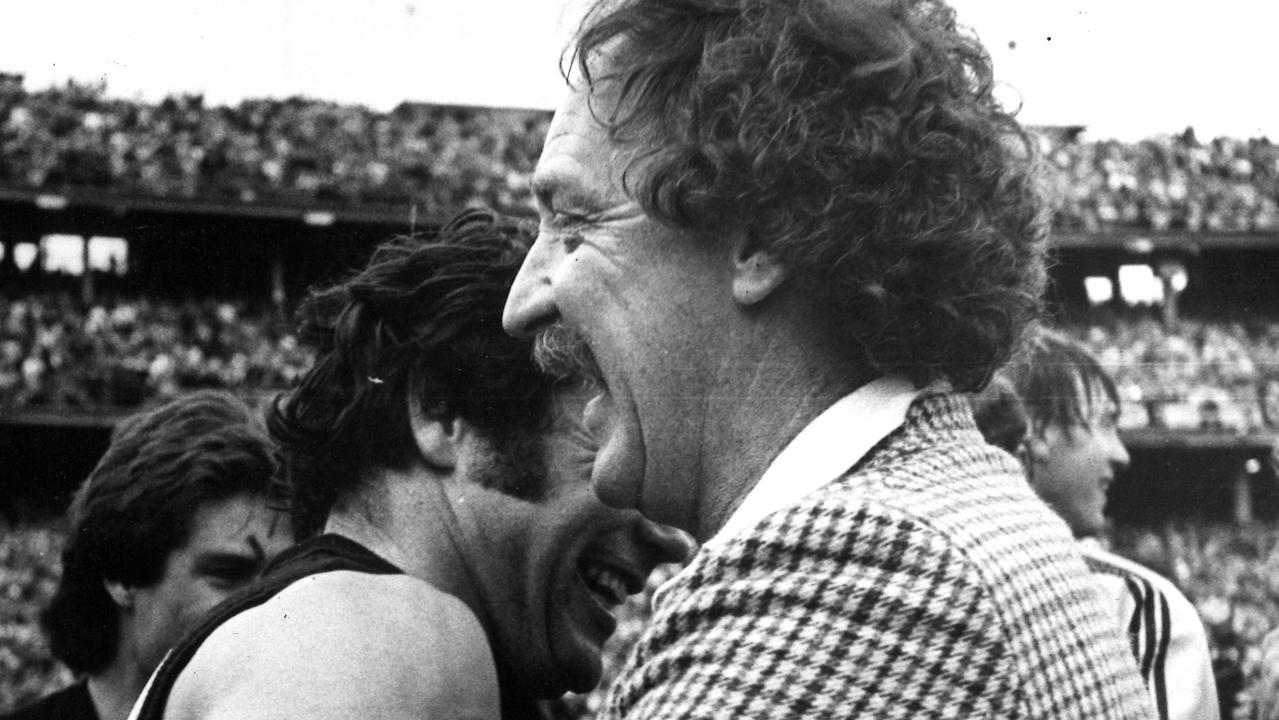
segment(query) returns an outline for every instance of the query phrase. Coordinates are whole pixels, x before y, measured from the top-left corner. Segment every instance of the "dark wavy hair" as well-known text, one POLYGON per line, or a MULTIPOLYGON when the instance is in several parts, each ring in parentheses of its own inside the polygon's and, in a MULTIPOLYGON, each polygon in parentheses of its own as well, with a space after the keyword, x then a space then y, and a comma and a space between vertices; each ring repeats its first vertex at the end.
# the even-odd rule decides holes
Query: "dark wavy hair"
POLYGON ((192 518, 204 505, 245 493, 266 497, 278 462, 261 417, 238 398, 223 391, 199 391, 123 420, 115 429, 108 450, 74 496, 70 511, 72 530, 63 558, 62 576, 57 591, 40 618, 55 656, 76 672, 91 673, 107 668, 117 653, 120 613, 103 585, 105 580, 143 589, 161 581, 169 554, 188 542, 192 518))
POLYGON ((584 20, 570 57, 592 90, 606 82, 619 93, 616 104, 592 109, 616 141, 636 149, 623 175, 626 190, 657 220, 695 232, 711 232, 729 221, 783 260, 831 332, 878 370, 904 373, 919 383, 946 377, 959 390, 977 389, 1008 356, 1041 308, 1047 216, 1030 141, 1015 120, 993 99, 990 56, 975 38, 957 26, 952 9, 937 0, 598 0, 584 20))
POLYGON ((999 374, 1007 378, 1020 397, 1029 416, 1032 432, 1041 436, 1047 427, 1057 427, 1068 431, 1085 426, 1088 422, 1087 411, 1101 400, 1099 393, 1118 407, 1120 400, 1114 380, 1085 347, 1075 340, 1057 331, 1040 328, 1012 361, 999 374))
POLYGON ((981 392, 967 395, 975 422, 985 441, 1014 455, 1018 454, 1030 431, 1030 419, 1024 404, 1010 380, 997 373, 981 392))
MULTIPOLYGON (((402 468, 417 455, 409 419, 411 395, 430 417, 461 416, 500 446, 526 446, 529 432, 539 428, 549 404, 551 381, 536 370, 531 360, 531 342, 510 337, 501 328, 501 315, 507 294, 531 242, 531 236, 518 222, 473 209, 457 216, 431 237, 398 237, 378 246, 366 267, 342 283, 314 291, 299 309, 303 340, 318 348, 317 362, 289 395, 279 398, 268 413, 268 428, 281 447, 285 466, 282 478, 299 539, 319 531, 335 502, 358 486, 363 471, 370 466, 402 468)), ((518 496, 534 494, 540 487, 499 488, 518 496)))

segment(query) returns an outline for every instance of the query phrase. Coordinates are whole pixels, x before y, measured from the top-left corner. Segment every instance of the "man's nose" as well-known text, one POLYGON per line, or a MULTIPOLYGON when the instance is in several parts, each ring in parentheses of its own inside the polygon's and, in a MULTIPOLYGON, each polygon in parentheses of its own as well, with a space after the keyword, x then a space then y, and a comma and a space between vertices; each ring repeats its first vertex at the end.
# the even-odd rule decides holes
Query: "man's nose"
POLYGON ((1130 457, 1125 445, 1119 437, 1117 433, 1113 433, 1111 439, 1111 445, 1110 460, 1113 467, 1118 471, 1122 471, 1128 468, 1130 461, 1130 457))
POLYGON ((525 259, 509 292, 503 313, 502 321, 505 331, 516 337, 529 337, 539 328, 554 321, 558 316, 550 281, 550 273, 553 261, 547 241, 540 234, 525 259))

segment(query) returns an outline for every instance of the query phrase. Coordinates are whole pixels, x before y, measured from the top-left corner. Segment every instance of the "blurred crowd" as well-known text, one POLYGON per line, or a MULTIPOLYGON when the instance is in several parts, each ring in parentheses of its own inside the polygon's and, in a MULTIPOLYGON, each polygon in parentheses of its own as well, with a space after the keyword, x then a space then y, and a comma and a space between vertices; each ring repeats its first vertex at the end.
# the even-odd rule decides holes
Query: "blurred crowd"
POLYGON ((60 569, 60 557, 66 533, 60 525, 37 525, 8 528, 0 521, 0 663, 0 713, 6 712, 44 695, 53 689, 67 685, 72 679, 72 673, 52 657, 38 624, 39 611, 47 605, 56 590, 60 569))
MULTIPOLYGON (((530 207, 528 178, 550 118, 546 112, 434 106, 405 103, 388 112, 309 99, 249 100, 234 106, 207 107, 200 96, 173 96, 155 104, 110 97, 103 85, 77 83, 36 91, 27 90, 20 76, 0 74, 0 186, 53 190, 79 186, 108 192, 239 201, 328 202, 351 205, 417 203, 441 215, 475 203, 509 211, 530 207)), ((1279 150, 1269 139, 1198 139, 1192 130, 1131 142, 1082 140, 1077 132, 1045 127, 1037 135, 1048 168, 1058 227, 1094 232, 1108 227, 1224 232, 1279 229, 1279 150)))
POLYGON ((1243 433, 1279 428, 1279 320, 1258 317, 1226 321, 1183 319, 1170 326, 1150 316, 1114 315, 1094 318, 1087 324, 1070 324, 1065 329, 1085 343, 1116 380, 1122 400, 1121 427, 1154 427, 1184 430, 1225 430, 1243 433))
POLYGON ((1107 141, 1078 142, 1065 133, 1045 132, 1040 134, 1041 150, 1048 165, 1057 226, 1093 232, 1110 227, 1135 227, 1157 231, 1172 230, 1226 232, 1279 230, 1279 148, 1267 138, 1244 140, 1221 138, 1202 143, 1191 129, 1179 134, 1160 135, 1134 143, 1107 141))
POLYGON ((174 96, 154 104, 108 97, 103 85, 75 83, 39 91, 27 91, 20 76, 0 75, 0 186, 52 190, 75 187, 109 192, 228 201, 329 202, 349 205, 418 203, 441 214, 476 203, 508 211, 531 205, 527 180, 549 121, 549 112, 461 108, 404 103, 387 114, 363 107, 304 99, 248 100, 236 106, 206 107, 201 96, 174 96))
POLYGON ((105 298, 87 306, 66 294, 50 293, 8 298, 0 296, 0 407, 43 407, 61 409, 124 408, 198 388, 227 388, 249 397, 289 387, 310 362, 310 352, 299 346, 280 313, 271 307, 230 300, 172 302, 153 298, 105 298))
MULTIPOLYGON (((173 301, 155 297, 106 297, 87 305, 67 293, 47 292, 0 298, 0 408, 117 409, 199 388, 225 388, 253 398, 288 388, 311 361, 310 352, 296 341, 284 312, 270 305, 227 299, 173 301)), ((1279 429, 1279 320, 1259 318, 1237 321, 1182 320, 1170 327, 1151 317, 1115 314, 1064 328, 1087 344, 1116 379, 1124 403, 1120 423, 1125 428, 1157 427, 1180 430, 1218 430, 1244 434, 1279 429)))

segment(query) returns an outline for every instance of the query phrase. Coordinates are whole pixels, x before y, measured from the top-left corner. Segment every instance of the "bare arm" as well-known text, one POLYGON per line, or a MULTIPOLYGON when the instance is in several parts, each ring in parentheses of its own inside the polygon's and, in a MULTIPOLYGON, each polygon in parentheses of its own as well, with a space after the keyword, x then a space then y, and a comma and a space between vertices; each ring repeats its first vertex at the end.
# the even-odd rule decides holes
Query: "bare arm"
POLYGON ((378 717, 383 718, 498 718, 499 704, 496 675, 489 647, 478 621, 460 601, 407 576, 372 576, 353 573, 329 573, 297 583, 270 601, 229 621, 210 637, 182 673, 169 700, 166 716, 178 720, 203 720, 378 717))

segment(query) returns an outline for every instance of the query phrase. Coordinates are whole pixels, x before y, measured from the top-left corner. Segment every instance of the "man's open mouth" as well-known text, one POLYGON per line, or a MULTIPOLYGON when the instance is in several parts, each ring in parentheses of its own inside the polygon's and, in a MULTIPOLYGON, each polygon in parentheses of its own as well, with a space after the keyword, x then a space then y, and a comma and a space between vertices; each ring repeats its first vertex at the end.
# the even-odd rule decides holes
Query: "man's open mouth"
POLYGON ((644 580, 633 572, 608 562, 591 558, 583 558, 579 563, 578 569, 586 588, 606 607, 611 608, 623 604, 628 596, 642 589, 644 580))

